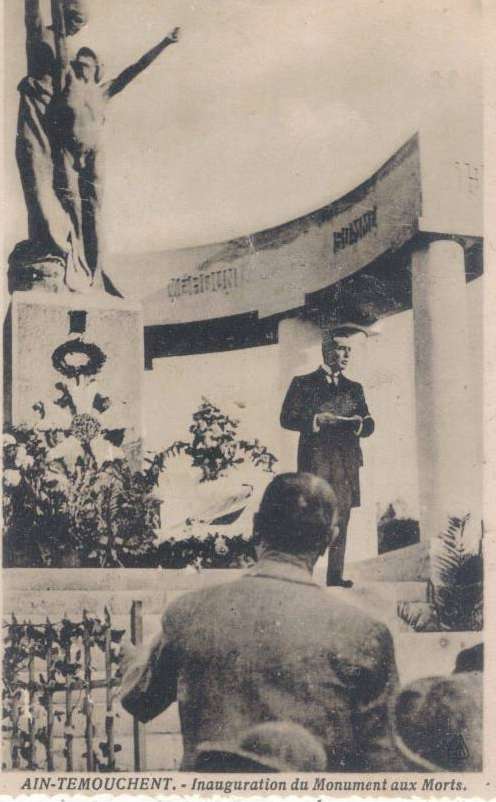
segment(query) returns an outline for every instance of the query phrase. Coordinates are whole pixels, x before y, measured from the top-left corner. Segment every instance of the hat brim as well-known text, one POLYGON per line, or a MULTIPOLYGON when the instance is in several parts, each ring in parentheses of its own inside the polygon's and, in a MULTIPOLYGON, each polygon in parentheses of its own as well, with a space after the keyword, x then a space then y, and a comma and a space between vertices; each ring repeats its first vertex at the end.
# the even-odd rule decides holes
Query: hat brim
POLYGON ((371 331, 367 328, 358 324, 345 322, 341 324, 336 324, 332 326, 325 332, 324 337, 339 337, 337 336, 348 337, 358 334, 362 334, 367 337, 372 336, 377 336, 376 332, 371 331))
MULTIPOLYGON (((460 673, 445 677, 425 677, 411 683, 398 691, 396 695, 390 700, 389 715, 393 741, 398 750, 409 763, 421 768, 426 771, 434 772, 459 771, 478 771, 482 769, 475 767, 465 767, 457 769, 439 761, 435 762, 419 752, 415 747, 407 742, 401 729, 398 713, 398 706, 404 696, 413 690, 418 694, 422 704, 425 700, 427 691, 431 690, 439 680, 448 681, 454 688, 458 685, 465 694, 469 693, 469 705, 477 709, 482 705, 480 695, 477 691, 476 679, 474 688, 463 689, 466 673, 460 673)), ((481 677, 480 672, 470 672, 472 677, 481 677)))
POLYGON ((227 742, 210 742, 206 741, 201 743, 196 751, 197 757, 203 757, 207 754, 220 758, 223 756, 235 757, 239 757, 258 765, 263 768, 273 770, 279 772, 291 772, 295 770, 278 760, 263 756, 257 754, 232 745, 227 742))

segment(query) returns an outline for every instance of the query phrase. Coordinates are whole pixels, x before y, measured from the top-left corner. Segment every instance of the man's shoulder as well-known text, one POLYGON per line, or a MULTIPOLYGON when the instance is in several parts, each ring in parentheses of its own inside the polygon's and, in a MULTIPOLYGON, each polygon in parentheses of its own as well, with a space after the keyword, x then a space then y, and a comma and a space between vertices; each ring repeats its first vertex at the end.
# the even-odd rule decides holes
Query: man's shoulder
MULTIPOLYGON (((315 370, 308 373, 295 376, 292 382, 301 386, 310 385, 321 382, 325 375, 323 369, 320 367, 315 370)), ((353 380, 341 373, 341 384, 343 388, 352 391, 358 392, 363 390, 363 386, 360 382, 353 380)))
POLYGON ((352 389, 362 389, 362 385, 360 382, 353 380, 342 374, 341 379, 342 384, 346 387, 352 389))
POLYGON ((305 374, 294 376, 293 382, 301 384, 311 384, 321 380, 323 372, 321 368, 317 368, 317 369, 311 372, 305 374))
POLYGON ((243 581, 243 575, 233 581, 219 582, 205 587, 187 591, 183 593, 166 606, 165 617, 176 621, 187 620, 192 613, 197 616, 209 615, 208 610, 217 605, 222 606, 230 595, 238 594, 240 590, 244 590, 247 583, 243 581))
MULTIPOLYGON (((316 586, 316 594, 302 594, 305 598, 305 604, 311 605, 315 620, 322 623, 326 626, 342 633, 343 637, 353 639, 357 641, 377 637, 389 632, 387 625, 367 612, 351 602, 341 598, 342 593, 337 594, 322 586, 316 586)), ((293 593, 298 594, 296 584, 293 593)))
POLYGON ((168 605, 164 617, 178 624, 185 623, 194 617, 209 620, 212 616, 224 618, 224 611, 236 609, 240 615, 251 615, 250 598, 277 598, 279 605, 295 604, 295 600, 301 600, 303 606, 307 605, 306 597, 310 595, 311 601, 307 603, 318 610, 317 617, 333 607, 328 604, 327 595, 323 589, 309 581, 308 583, 259 573, 248 569, 235 579, 221 582, 183 594, 168 605))
POLYGON ((346 625, 346 629, 349 634, 360 638, 364 637, 381 635, 389 632, 387 625, 381 621, 351 602, 337 600, 334 595, 328 594, 329 602, 329 606, 346 625))
POLYGON ((366 664, 372 668, 381 664, 383 660, 393 653, 393 640, 391 632, 386 624, 378 619, 348 602, 337 600, 334 595, 329 594, 329 604, 325 615, 320 608, 319 613, 323 619, 325 631, 320 630, 320 635, 323 643, 327 643, 331 653, 340 655, 342 662, 355 665, 366 664))
POLYGON ((386 625, 351 603, 338 599, 325 588, 311 582, 305 582, 247 571, 235 579, 218 583, 202 588, 186 592, 172 602, 167 608, 174 617, 187 619, 193 611, 197 616, 210 615, 212 608, 218 607, 222 610, 229 601, 239 601, 241 597, 258 596, 267 594, 280 597, 281 603, 289 599, 292 603, 296 599, 300 600, 304 606, 315 611, 315 620, 322 622, 327 619, 341 621, 346 627, 352 622, 354 632, 362 634, 366 632, 387 630, 386 625))
POLYGON ((252 631, 254 619, 263 630, 265 621, 270 629, 277 608, 280 632, 288 635, 288 656, 294 648, 310 652, 328 650, 330 654, 340 654, 344 663, 357 664, 364 662, 372 666, 381 662, 385 654, 391 651, 392 638, 387 626, 350 603, 342 601, 323 587, 257 575, 253 577, 246 576, 184 594, 167 608, 164 619, 164 628, 190 646, 206 648, 217 633, 222 633, 223 642, 231 640, 245 644, 247 649, 252 649, 253 643, 249 638, 245 641, 245 631, 252 631))

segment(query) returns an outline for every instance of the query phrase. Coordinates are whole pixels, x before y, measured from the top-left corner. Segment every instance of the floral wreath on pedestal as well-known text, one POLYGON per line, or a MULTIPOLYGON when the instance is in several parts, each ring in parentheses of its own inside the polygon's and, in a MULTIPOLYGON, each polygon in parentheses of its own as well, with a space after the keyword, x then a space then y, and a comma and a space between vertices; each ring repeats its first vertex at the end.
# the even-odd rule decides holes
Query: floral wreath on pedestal
POLYGON ((87 343, 79 339, 66 341, 66 342, 56 348, 52 355, 52 362, 55 370, 69 379, 75 379, 78 383, 81 376, 94 376, 100 371, 106 360, 106 356, 100 347, 93 343, 87 343))

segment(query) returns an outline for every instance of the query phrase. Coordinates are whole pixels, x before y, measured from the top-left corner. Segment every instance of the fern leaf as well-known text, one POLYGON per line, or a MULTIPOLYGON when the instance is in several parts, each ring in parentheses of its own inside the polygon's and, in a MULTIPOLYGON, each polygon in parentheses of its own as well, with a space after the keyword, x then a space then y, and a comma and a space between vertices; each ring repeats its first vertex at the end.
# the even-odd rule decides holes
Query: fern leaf
POLYGON ((466 560, 471 556, 466 547, 464 535, 466 525, 470 517, 470 513, 461 518, 455 517, 450 517, 447 526, 434 540, 432 544, 432 570, 431 577, 434 584, 451 586, 457 584, 460 571, 466 560))

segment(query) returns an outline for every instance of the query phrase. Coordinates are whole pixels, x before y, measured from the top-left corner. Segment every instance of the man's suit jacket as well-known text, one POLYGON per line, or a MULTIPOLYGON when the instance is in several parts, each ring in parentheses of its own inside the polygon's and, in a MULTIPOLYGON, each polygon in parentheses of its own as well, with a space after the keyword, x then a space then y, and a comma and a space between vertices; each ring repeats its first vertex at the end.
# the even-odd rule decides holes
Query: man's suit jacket
POLYGON ((183 770, 194 768, 195 749, 201 741, 234 740, 251 725, 273 720, 289 720, 301 724, 322 740, 327 752, 329 770, 395 770, 395 753, 388 732, 386 709, 397 678, 392 638, 387 628, 314 583, 310 573, 296 558, 270 551, 239 580, 184 595, 165 609, 161 632, 146 655, 140 656, 125 672, 121 700, 124 708, 144 722, 155 717, 178 699, 184 747, 183 770))
POLYGON ((340 374, 337 386, 327 381, 325 371, 320 368, 312 373, 294 378, 283 403, 280 420, 282 427, 300 432, 297 471, 313 473, 325 479, 333 486, 341 506, 346 508, 360 506, 359 468, 364 464, 359 439, 371 435, 374 429, 374 422, 369 413, 362 386, 340 374), (321 411, 330 411, 343 416, 359 415, 364 421, 359 435, 357 423, 339 422, 332 426, 322 427, 320 431, 314 431, 314 416, 321 411))

